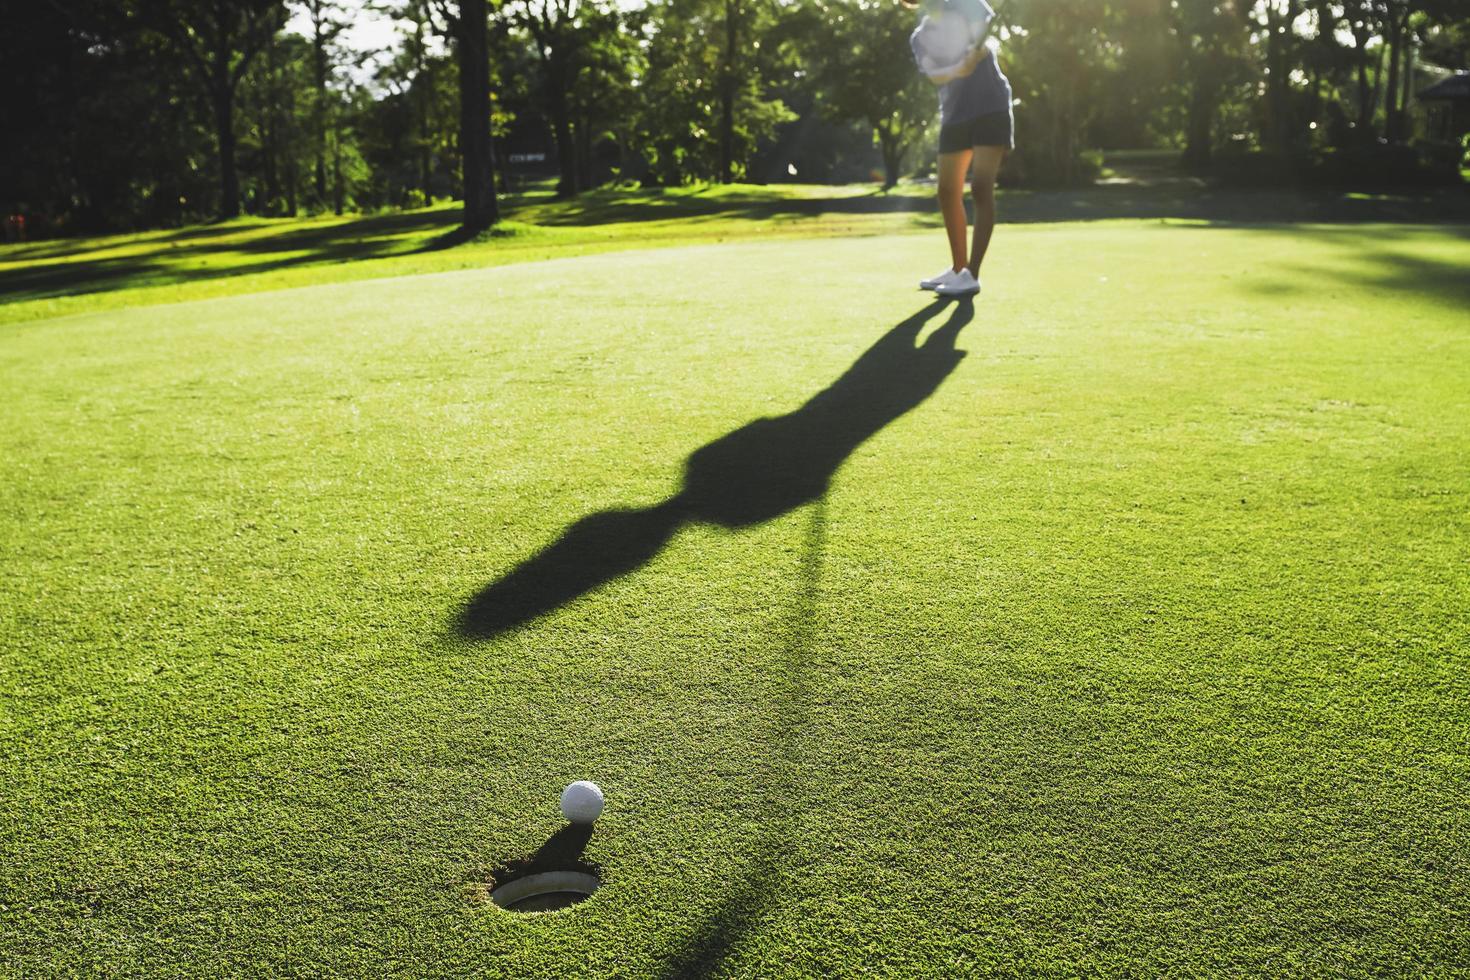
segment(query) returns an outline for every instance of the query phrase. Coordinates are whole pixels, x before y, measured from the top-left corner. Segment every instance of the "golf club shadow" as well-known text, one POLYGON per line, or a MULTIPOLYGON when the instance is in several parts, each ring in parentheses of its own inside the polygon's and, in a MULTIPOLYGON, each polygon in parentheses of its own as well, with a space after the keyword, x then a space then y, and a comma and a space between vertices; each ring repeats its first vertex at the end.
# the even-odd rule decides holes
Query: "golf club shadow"
POLYGON ((783 893, 783 871, 798 860, 793 815, 801 796, 804 743, 811 728, 811 692, 808 679, 813 669, 826 535, 826 499, 813 503, 801 560, 800 584, 775 673, 782 687, 770 703, 774 706, 772 729, 764 741, 772 757, 771 777, 756 784, 751 801, 759 815, 760 831, 746 849, 751 858, 738 872, 730 875, 731 886, 721 892, 718 903, 702 916, 692 934, 660 966, 655 980, 703 980, 718 973, 723 962, 759 927, 762 917, 777 912, 783 893))
POLYGON ((703 523, 736 529, 764 523, 825 495, 834 473, 859 445, 930 396, 965 356, 954 347, 959 333, 973 317, 973 304, 968 298, 955 301, 948 320, 919 345, 916 341, 925 324, 952 302, 940 298, 888 330, 831 385, 790 414, 753 421, 694 451, 686 461, 682 486, 676 494, 651 508, 603 510, 574 522, 558 539, 474 595, 459 614, 456 626, 461 636, 477 640, 489 639, 522 625, 647 564, 685 524, 703 523))

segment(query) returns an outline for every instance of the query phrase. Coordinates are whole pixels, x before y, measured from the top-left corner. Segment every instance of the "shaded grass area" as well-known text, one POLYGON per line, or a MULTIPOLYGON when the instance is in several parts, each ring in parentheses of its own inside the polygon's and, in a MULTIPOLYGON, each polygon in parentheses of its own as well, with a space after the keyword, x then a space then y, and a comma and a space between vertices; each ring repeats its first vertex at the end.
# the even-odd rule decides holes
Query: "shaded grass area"
POLYGON ((1452 974, 1470 969, 1469 743, 1470 446, 1464 238, 1456 229, 1106 225, 1004 228, 971 317, 955 325, 910 288, 943 244, 921 236, 695 247, 347 284, 11 325, 0 338, 8 418, 0 442, 0 973, 18 975, 742 976, 1080 974, 1452 974), (535 616, 463 635, 465 610, 592 515, 650 508, 690 493, 699 504, 645 561, 562 594, 535 616), (557 838, 556 793, 572 778, 597 779, 610 802, 580 854, 605 880, 593 899, 553 916, 511 916, 484 903, 486 882, 557 838), (923 380, 885 406, 894 377, 923 380))
POLYGON ((505 200, 506 220, 490 233, 468 242, 457 234, 460 209, 453 205, 379 216, 288 220, 244 219, 224 225, 180 231, 0 247, 0 322, 48 317, 68 313, 333 282, 532 261, 600 252, 752 237, 844 235, 896 230, 907 225, 923 200, 903 195, 880 195, 864 187, 742 187, 738 186, 649 191, 601 191, 570 202, 557 202, 546 194, 528 194, 505 200))
MULTIPOLYGON (((378 216, 289 220, 244 219, 223 225, 142 234, 0 246, 0 324, 72 313, 344 281, 507 264, 612 251, 756 238, 841 237, 937 228, 931 187, 910 183, 885 194, 864 186, 824 187, 819 185, 700 187, 665 190, 600 190, 566 202, 537 191, 505 200, 506 221, 492 233, 468 242, 457 234, 458 207, 450 206, 378 216)), ((1218 191, 1190 185, 1128 182, 1071 192, 1003 192, 1002 220, 1017 223, 1146 218, 1237 223, 1269 222, 1470 221, 1470 194, 1451 191, 1393 196, 1218 191)))

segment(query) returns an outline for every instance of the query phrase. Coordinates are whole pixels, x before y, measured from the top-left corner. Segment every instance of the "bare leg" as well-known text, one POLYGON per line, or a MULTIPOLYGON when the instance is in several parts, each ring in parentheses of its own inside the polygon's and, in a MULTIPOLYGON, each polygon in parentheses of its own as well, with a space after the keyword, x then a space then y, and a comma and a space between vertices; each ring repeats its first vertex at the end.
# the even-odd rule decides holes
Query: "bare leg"
POLYGON ((940 154, 938 169, 938 195, 952 256, 952 269, 958 271, 967 265, 967 219, 963 198, 966 173, 970 165, 972 150, 963 150, 957 152, 940 154))
POLYGON ((1007 151, 1003 146, 976 146, 973 152, 972 195, 975 213, 974 218, 973 241, 967 266, 971 273, 977 276, 991 239, 995 222, 995 186, 996 176, 1007 151))

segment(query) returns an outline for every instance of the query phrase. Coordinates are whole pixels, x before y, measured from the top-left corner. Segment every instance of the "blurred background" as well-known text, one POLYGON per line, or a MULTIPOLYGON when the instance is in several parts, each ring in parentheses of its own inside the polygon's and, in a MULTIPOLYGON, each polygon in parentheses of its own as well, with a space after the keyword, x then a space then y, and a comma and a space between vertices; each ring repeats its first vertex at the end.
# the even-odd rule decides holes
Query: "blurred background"
MULTIPOLYGON (((46 0, 9 6, 0 36, 0 199, 8 239, 163 227, 246 214, 269 217, 411 209, 465 197, 465 172, 486 174, 492 221, 494 196, 540 185, 565 198, 608 185, 663 187, 703 182, 895 184, 932 173, 937 97, 913 67, 906 40, 917 15, 892 0, 501 0, 121 0, 46 0)), ((1002 65, 1014 85, 1019 146, 1003 180, 1012 186, 1068 188, 1104 178, 1105 153, 1224 183, 1365 188, 1462 182, 1470 120, 1470 3, 1452 0, 998 0, 1002 65)))

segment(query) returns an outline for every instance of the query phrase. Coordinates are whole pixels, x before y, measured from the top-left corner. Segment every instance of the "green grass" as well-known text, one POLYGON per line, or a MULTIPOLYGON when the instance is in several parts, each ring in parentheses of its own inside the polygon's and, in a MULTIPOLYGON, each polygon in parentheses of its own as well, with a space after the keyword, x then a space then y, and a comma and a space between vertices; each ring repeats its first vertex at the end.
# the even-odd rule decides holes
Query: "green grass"
MULTIPOLYGON (((458 204, 371 216, 247 219, 183 229, 0 246, 0 325, 61 316, 308 286, 689 244, 800 238, 870 236, 938 228, 932 185, 907 183, 885 193, 870 185, 737 185, 638 190, 604 188, 565 202, 538 188, 502 199, 505 220, 492 232, 468 243, 455 236, 461 213, 458 204)), ((1007 222, 1047 222, 1131 218, 1224 222, 1470 222, 1470 196, 1452 189, 1385 195, 1275 191, 1224 192, 1155 185, 1169 155, 1152 152, 1114 155, 1123 179, 1111 186, 1065 191, 1001 191, 1001 210, 1007 222)))
POLYGON ((865 186, 738 186, 639 191, 604 189, 567 202, 540 191, 510 197, 501 202, 508 219, 481 239, 466 243, 453 238, 462 208, 451 205, 365 217, 355 215, 281 219, 250 218, 183 229, 0 246, 0 323, 345 281, 500 265, 605 252, 754 238, 837 236, 886 233, 937 224, 929 188, 910 184, 885 194, 865 186))
POLYGON ((1100 224, 1003 226, 972 321, 917 356, 890 330, 925 307, 911 283, 943 261, 936 234, 701 245, 136 306, 9 324, 0 335, 0 644, 0 976, 521 976, 526 977, 1455 974, 1470 971, 1470 622, 1470 385, 1464 228, 1100 224), (531 854, 560 827, 555 794, 573 778, 597 779, 610 802, 585 853, 606 879, 595 898, 568 912, 518 918, 483 901, 496 866, 531 854), (575 526, 603 535, 531 583, 551 591, 639 546, 649 559, 522 627, 477 640, 457 631, 467 601, 575 526), (724 520, 675 526, 663 548, 636 512, 678 494, 683 515, 724 520))

